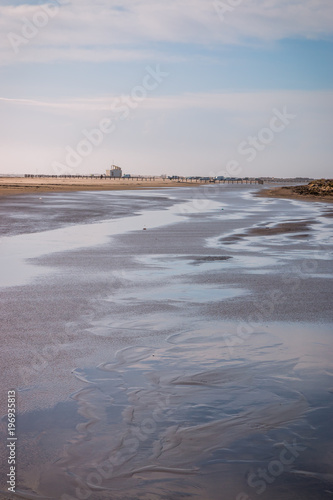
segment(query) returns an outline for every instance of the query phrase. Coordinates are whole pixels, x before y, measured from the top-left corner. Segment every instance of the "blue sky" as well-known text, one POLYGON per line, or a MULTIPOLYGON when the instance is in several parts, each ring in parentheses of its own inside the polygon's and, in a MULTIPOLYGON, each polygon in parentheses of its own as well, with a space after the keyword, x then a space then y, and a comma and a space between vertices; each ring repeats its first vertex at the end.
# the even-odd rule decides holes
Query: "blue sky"
POLYGON ((333 96, 333 63, 332 59, 333 3, 329 0, 251 0, 235 1, 177 0, 123 0, 121 4, 112 0, 54 0, 48 3, 14 0, 0 3, 0 128, 3 158, 0 173, 102 173, 113 161, 129 173, 150 174, 269 176, 294 176, 331 177, 333 96))

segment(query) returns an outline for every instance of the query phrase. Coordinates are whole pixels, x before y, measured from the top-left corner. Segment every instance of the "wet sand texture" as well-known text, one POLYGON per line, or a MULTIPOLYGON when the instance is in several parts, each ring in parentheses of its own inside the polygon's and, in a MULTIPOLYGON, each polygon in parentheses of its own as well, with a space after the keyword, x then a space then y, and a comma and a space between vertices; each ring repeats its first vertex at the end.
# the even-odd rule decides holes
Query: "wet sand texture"
MULTIPOLYGON (((257 189, 244 186, 214 186, 203 191, 200 187, 145 191, 48 193, 3 197, 0 206, 2 229, 0 252, 4 265, 0 290, 1 326, 1 415, 5 414, 6 390, 16 387, 19 409, 17 491, 21 498, 72 500, 82 498, 93 500, 178 500, 182 498, 222 500, 329 500, 332 496, 332 416, 333 404, 332 325, 332 220, 330 206, 254 196, 257 189)), ((5 499, 6 453, 1 449, 1 499, 5 499)), ((0 439, 6 441, 6 424, 2 421, 0 439)))

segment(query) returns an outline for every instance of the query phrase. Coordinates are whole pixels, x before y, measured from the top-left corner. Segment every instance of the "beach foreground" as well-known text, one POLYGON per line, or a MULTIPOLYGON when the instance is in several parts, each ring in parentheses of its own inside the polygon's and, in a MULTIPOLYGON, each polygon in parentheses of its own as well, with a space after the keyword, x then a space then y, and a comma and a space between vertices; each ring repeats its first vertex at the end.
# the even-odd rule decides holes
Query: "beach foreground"
MULTIPOLYGON (((3 197, 0 202, 2 277, 0 292, 2 343, 0 362, 2 368, 1 415, 6 415, 7 391, 15 389, 17 405, 17 464, 16 491, 20 498, 75 500, 178 500, 185 497, 203 500, 327 500, 332 498, 333 484, 332 452, 333 436, 331 418, 333 407, 332 320, 332 205, 324 203, 306 203, 296 200, 256 197, 259 186, 223 185, 157 190, 45 193, 3 197)), ((6 489, 7 455, 2 447, 1 474, 2 500, 10 498, 6 489)), ((0 439, 6 443, 7 420, 2 420, 0 439)))

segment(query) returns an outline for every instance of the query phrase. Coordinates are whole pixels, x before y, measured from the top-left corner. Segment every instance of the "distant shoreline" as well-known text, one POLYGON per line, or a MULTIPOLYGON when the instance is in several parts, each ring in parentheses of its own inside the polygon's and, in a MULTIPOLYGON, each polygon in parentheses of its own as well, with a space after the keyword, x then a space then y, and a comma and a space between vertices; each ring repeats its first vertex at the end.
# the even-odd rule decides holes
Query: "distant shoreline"
MULTIPOLYGON (((78 178, 37 178, 15 177, 0 177, 0 196, 16 195, 21 194, 31 194, 59 192, 90 191, 136 190, 161 188, 166 187, 178 187, 203 186, 206 182, 198 182, 182 181, 158 178, 153 180, 143 179, 127 179, 90 178, 86 179, 78 178)), ((263 197, 281 198, 333 203, 333 194, 320 195, 315 195, 304 192, 299 194, 296 190, 301 186, 282 186, 274 188, 265 188, 255 194, 256 196, 263 197)))
POLYGON ((74 179, 58 178, 54 179, 50 178, 36 178, 14 177, 2 177, 0 180, 0 196, 35 193, 61 192, 80 191, 99 191, 122 190, 134 190, 151 188, 197 186, 201 185, 201 183, 194 183, 183 181, 179 182, 175 180, 165 179, 148 180, 146 179, 102 179, 98 178, 92 179, 74 179))
POLYGON ((261 197, 281 198, 288 199, 292 199, 304 201, 324 202, 333 203, 333 194, 321 195, 317 195, 306 193, 301 194, 295 191, 295 186, 285 186, 283 187, 279 187, 271 189, 264 189, 257 193, 256 196, 261 197))

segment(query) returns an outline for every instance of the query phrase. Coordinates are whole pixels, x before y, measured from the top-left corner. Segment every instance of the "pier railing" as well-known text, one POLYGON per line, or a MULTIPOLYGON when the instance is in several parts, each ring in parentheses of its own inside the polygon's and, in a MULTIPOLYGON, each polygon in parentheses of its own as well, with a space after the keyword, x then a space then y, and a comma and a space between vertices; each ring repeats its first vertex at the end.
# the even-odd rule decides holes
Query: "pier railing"
POLYGON ((180 177, 176 176, 172 177, 146 176, 135 176, 131 175, 130 177, 112 177, 104 175, 82 175, 64 174, 60 175, 36 174, 25 174, 24 178, 39 178, 62 179, 79 179, 102 180, 109 181, 117 183, 121 180, 130 183, 134 181, 154 181, 158 180, 162 182, 166 182, 170 181, 182 183, 215 183, 220 184, 224 183, 241 184, 263 184, 265 180, 250 178, 228 178, 222 179, 195 177, 180 177))

